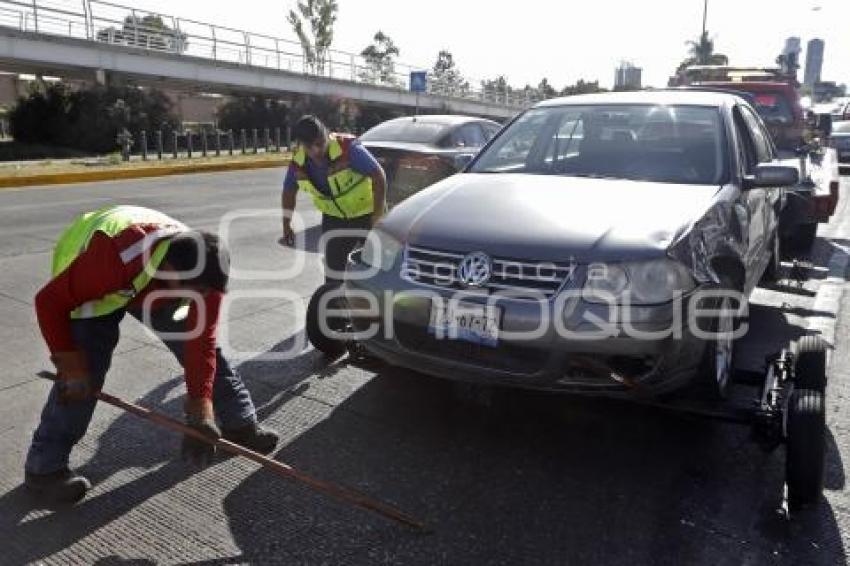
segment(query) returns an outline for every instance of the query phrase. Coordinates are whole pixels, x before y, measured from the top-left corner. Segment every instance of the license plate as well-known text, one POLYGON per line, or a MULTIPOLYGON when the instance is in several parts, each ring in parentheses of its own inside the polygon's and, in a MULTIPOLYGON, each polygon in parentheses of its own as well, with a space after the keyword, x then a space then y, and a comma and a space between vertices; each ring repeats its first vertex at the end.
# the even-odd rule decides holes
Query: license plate
POLYGON ((445 304, 433 301, 429 326, 429 333, 440 339, 459 340, 494 347, 498 345, 500 308, 493 305, 482 305, 452 302, 445 304))

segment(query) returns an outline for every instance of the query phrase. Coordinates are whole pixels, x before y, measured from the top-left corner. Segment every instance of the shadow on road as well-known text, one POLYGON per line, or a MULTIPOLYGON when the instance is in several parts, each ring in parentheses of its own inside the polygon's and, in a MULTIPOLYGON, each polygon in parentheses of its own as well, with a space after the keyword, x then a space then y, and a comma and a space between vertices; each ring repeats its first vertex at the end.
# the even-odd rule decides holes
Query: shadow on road
MULTIPOLYGON (((115 420, 99 437, 96 452, 79 471, 91 480, 97 489, 78 505, 47 508, 19 487, 0 497, 0 531, 5 554, 0 562, 12 564, 35 562, 57 553, 190 477, 195 471, 177 457, 179 450, 179 436, 125 413, 115 420), (107 483, 115 474, 130 469, 143 469, 145 473, 112 489, 98 493, 97 485, 107 483), (36 513, 36 518, 29 518, 31 513, 36 513)), ((324 366, 320 355, 310 350, 287 363, 285 380, 279 380, 278 387, 271 388, 259 381, 265 366, 262 362, 253 369, 250 361, 240 365, 240 371, 253 396, 261 420, 276 411, 294 396, 285 390, 295 386, 324 366)), ((180 420, 185 388, 182 377, 178 377, 158 387, 136 402, 180 420)), ((107 387, 119 392, 121 383, 107 376, 107 387)), ((274 350, 287 351, 294 336, 276 346, 274 350)), ((121 563, 118 559, 105 559, 104 564, 121 563)), ((276 374, 280 375, 281 367, 277 363, 276 374)))
MULTIPOLYGON (((781 502, 784 464, 781 451, 767 454, 753 444, 746 429, 670 414, 622 402, 579 399, 516 391, 497 392, 489 407, 459 403, 451 384, 387 367, 322 421, 283 449, 278 457, 306 472, 353 487, 393 503, 427 522, 435 531, 430 535, 417 534, 383 519, 257 472, 225 498, 225 509, 234 538, 247 562, 319 563, 323 562, 428 564, 441 563, 502 563, 707 564, 776 561, 791 563, 845 563, 839 531, 830 507, 826 503, 790 524, 776 514, 781 502)), ((831 450, 831 473, 843 468, 837 450, 831 450)))

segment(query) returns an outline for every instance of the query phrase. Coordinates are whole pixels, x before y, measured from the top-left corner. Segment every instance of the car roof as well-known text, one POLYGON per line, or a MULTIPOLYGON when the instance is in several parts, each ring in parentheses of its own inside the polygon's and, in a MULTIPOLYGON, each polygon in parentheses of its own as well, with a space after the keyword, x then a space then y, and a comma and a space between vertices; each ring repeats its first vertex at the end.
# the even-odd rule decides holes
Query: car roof
POLYGON ((630 104, 686 105, 724 107, 733 105, 742 99, 738 96, 723 92, 676 90, 667 90, 640 91, 630 92, 615 92, 579 95, 551 99, 536 104, 534 108, 572 105, 630 104))
POLYGON ((498 125, 498 123, 487 119, 472 116, 460 115, 420 115, 418 116, 408 116, 389 120, 383 123, 402 122, 417 122, 433 124, 437 124, 445 126, 454 126, 471 122, 488 122, 498 125))

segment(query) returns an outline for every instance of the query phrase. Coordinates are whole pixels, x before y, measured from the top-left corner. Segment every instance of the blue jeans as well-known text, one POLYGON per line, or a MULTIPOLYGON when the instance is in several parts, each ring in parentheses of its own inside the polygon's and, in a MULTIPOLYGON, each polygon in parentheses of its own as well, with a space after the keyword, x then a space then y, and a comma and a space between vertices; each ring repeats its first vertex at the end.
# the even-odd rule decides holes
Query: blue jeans
MULTIPOLYGON (((41 421, 34 434, 25 465, 26 471, 37 474, 46 474, 67 468, 72 447, 83 437, 90 423, 96 404, 94 399, 62 405, 58 403, 57 386, 53 386, 41 415, 41 421)), ((105 376, 110 366, 112 355, 119 338, 119 325, 126 311, 122 310, 107 316, 72 321, 72 331, 75 343, 86 355, 93 387, 98 390, 103 386, 105 376)), ((221 426, 225 429, 235 429, 257 422, 256 412, 250 394, 238 374, 223 356, 221 350, 216 349, 217 369, 213 386, 213 405, 221 426)), ((156 333, 176 333, 183 330, 184 322, 172 320, 178 304, 172 308, 157 309, 151 316, 150 327, 156 333)), ((160 338, 182 364, 183 341, 160 338)), ((141 320, 141 313, 130 311, 131 315, 141 320)))

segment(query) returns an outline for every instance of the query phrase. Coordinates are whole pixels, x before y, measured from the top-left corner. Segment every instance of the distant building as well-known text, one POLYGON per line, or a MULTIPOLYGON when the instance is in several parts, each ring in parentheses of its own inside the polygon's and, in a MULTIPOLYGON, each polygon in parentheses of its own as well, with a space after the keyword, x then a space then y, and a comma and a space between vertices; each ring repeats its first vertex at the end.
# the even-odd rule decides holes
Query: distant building
POLYGON ((790 37, 786 39, 784 47, 781 54, 781 72, 788 76, 792 76, 796 79, 797 73, 800 63, 801 45, 801 41, 799 37, 790 37))
POLYGON ((819 39, 813 39, 807 43, 806 57, 806 61, 804 77, 804 84, 810 87, 821 81, 825 44, 823 40, 819 39))
POLYGON ((614 86, 615 90, 640 90, 642 87, 642 68, 638 67, 631 63, 627 62, 623 62, 616 70, 614 86))

